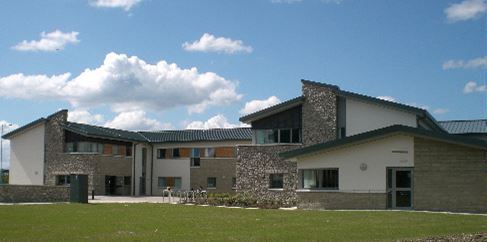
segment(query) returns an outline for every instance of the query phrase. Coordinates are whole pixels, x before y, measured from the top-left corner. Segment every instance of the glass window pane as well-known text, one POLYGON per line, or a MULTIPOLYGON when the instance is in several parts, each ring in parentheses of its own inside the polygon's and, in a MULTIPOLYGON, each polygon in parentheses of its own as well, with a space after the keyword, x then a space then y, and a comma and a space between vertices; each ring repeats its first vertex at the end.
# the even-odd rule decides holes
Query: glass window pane
POLYGON ((281 130, 280 131, 280 143, 290 143, 291 141, 291 130, 289 129, 283 129, 281 130))
POLYGON ((271 174, 269 175, 270 181, 270 188, 283 188, 283 174, 271 174))
POLYGON ((293 129, 292 132, 292 143, 299 143, 301 142, 300 135, 300 129, 293 129))
POLYGON ((411 172, 409 171, 396 171, 396 187, 399 188, 410 188, 411 186, 411 172))
POLYGON ((396 207, 411 207, 411 191, 396 191, 396 207))
POLYGON ((205 154, 206 152, 206 157, 215 157, 215 148, 207 148, 205 154))
POLYGON ((165 177, 158 177, 158 183, 159 187, 164 188, 166 187, 165 177))
POLYGON ((66 151, 69 152, 75 152, 74 145, 74 143, 72 142, 68 142, 70 143, 66 143, 66 151))
POLYGON ((280 141, 278 140, 279 134, 279 130, 273 130, 268 134, 270 134, 269 137, 270 142, 268 143, 277 143, 280 141))
POLYGON ((191 157, 200 157, 200 153, 199 148, 192 148, 191 157))
POLYGON ((176 158, 180 157, 180 153, 178 148, 174 148, 176 149, 173 149, 173 157, 176 158))
POLYGON ((318 186, 318 181, 317 170, 303 170, 303 188, 309 189, 312 188, 317 188, 318 186))
POLYGON ((392 187, 392 169, 387 169, 387 188, 391 189, 392 187))
POLYGON ((174 188, 177 189, 181 189, 182 185, 182 182, 181 177, 175 177, 174 182, 174 188))
POLYGON ((329 189, 338 189, 338 170, 336 169, 328 169, 322 171, 322 188, 329 189))
POLYGON ((216 188, 216 177, 208 177, 207 182, 207 188, 216 188))

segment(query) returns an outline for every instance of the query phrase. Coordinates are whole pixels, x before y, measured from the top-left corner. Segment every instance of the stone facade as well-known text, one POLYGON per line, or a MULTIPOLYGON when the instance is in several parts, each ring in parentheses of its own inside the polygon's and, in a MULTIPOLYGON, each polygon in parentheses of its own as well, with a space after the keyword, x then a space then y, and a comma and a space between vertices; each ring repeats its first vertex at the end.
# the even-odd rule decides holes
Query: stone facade
MULTIPOLYGON (((88 175, 88 186, 89 191, 94 190, 96 195, 105 195, 105 176, 131 176, 132 170, 132 158, 128 157, 117 156, 96 154, 69 154, 64 152, 65 142, 64 137, 65 137, 63 125, 67 120, 67 110, 62 110, 52 115, 47 118, 45 134, 45 161, 44 172, 45 176, 44 184, 52 186, 56 185, 56 175, 83 174, 88 175)), ((123 195, 130 195, 130 189, 125 189, 123 195)))
POLYGON ((5 203, 11 203, 34 202, 68 202, 70 190, 69 186, 50 186, 28 185, 0 185, 0 202, 5 203))
POLYGON ((216 177, 217 181, 216 189, 207 189, 208 192, 228 193, 232 193, 235 191, 232 185, 232 179, 236 176, 235 172, 236 168, 236 158, 202 158, 200 162, 200 167, 195 168, 191 168, 190 175, 190 188, 197 188, 201 186, 206 189, 207 185, 207 181, 208 177, 216 177))
POLYGON ((417 210, 455 211, 462 212, 487 212, 487 155, 486 151, 452 144, 420 138, 415 138, 414 141, 415 156, 413 206, 417 210))
POLYGON ((279 201, 285 205, 292 205, 296 204, 297 170, 296 163, 285 161, 279 158, 279 153, 301 147, 300 145, 249 145, 247 146, 238 146, 237 151, 237 166, 236 170, 237 176, 237 191, 250 194, 259 199, 275 200, 279 201), (284 173, 283 189, 279 190, 269 189, 269 175, 275 173, 284 173))
POLYGON ((304 209, 386 209, 386 198, 387 198, 385 193, 355 193, 333 192, 297 192, 298 202, 298 207, 304 209))
POLYGON ((303 81, 302 90, 303 96, 306 98, 302 108, 302 142, 304 146, 308 146, 333 140, 337 138, 337 101, 336 88, 328 85, 307 81, 303 81))

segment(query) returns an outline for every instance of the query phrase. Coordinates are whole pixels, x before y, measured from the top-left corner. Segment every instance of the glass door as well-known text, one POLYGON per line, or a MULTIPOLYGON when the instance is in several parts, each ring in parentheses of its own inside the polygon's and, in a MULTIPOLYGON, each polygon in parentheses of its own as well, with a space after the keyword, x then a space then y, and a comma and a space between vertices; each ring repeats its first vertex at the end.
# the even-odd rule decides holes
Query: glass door
POLYGON ((399 209, 408 209, 413 207, 413 168, 387 168, 387 204, 388 208, 399 209))

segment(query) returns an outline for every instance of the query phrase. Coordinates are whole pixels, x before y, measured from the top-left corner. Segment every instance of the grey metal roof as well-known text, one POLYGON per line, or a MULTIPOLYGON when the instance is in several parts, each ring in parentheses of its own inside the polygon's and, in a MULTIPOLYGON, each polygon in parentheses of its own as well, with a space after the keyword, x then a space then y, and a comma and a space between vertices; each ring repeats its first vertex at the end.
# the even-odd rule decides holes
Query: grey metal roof
POLYGON ((358 134, 344 138, 305 147, 280 153, 279 156, 286 159, 321 151, 327 150, 328 149, 352 144, 363 141, 396 133, 402 133, 418 137, 443 141, 449 143, 472 147, 483 150, 487 150, 487 141, 479 139, 456 135, 438 132, 417 128, 401 125, 394 125, 383 128, 358 134))
POLYGON ((147 141, 142 135, 137 132, 109 128, 98 126, 84 124, 71 122, 67 122, 63 127, 67 130, 81 135, 98 138, 103 138, 116 140, 131 141, 141 141, 139 142, 147 141))
POLYGON ((252 140, 252 132, 250 128, 231 128, 229 129, 219 129, 197 130, 171 130, 152 132, 138 132, 142 135, 150 142, 158 143, 167 142, 181 142, 204 141, 212 141, 235 140, 252 140))
POLYGON ((458 134, 479 133, 487 133, 487 119, 482 119, 478 120, 455 120, 443 121, 439 121, 440 125, 444 127, 449 133, 454 134, 458 134))

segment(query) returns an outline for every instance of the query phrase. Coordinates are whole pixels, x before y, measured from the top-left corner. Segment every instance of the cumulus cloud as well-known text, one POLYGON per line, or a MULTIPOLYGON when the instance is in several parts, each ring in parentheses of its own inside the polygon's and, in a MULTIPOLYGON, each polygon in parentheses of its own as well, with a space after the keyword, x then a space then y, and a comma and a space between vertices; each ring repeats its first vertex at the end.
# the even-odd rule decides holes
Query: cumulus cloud
POLYGON ((104 126, 118 129, 131 130, 159 130, 174 129, 173 125, 169 123, 162 123, 154 119, 146 117, 146 111, 137 110, 135 111, 121 112, 112 120, 105 123, 104 126))
POLYGON ((390 96, 379 96, 376 98, 383 100, 393 102, 395 102, 396 99, 394 97, 390 96))
POLYGON ((436 114, 439 115, 448 113, 450 110, 445 108, 437 108, 432 111, 434 113, 432 114, 436 114))
POLYGON ((478 17, 482 14, 487 11, 487 4, 485 0, 465 0, 459 3, 452 4, 447 8, 444 11, 449 22, 454 22, 463 21, 473 19, 478 17))
POLYGON ((482 68, 486 69, 487 67, 487 56, 483 56, 485 57, 480 57, 468 60, 449 60, 445 62, 442 66, 444 70, 453 69, 463 68, 464 69, 471 69, 482 68))
POLYGON ((184 50, 192 52, 213 52, 230 54, 239 53, 237 52, 251 53, 254 49, 250 46, 245 46, 241 40, 233 40, 229 38, 221 37, 216 37, 213 35, 208 33, 204 33, 202 37, 198 40, 194 41, 193 43, 185 42, 182 46, 184 50))
MULTIPOLYGON (((8 169, 10 165, 10 141, 8 140, 3 140, 3 161, 2 165, 3 169, 8 169)), ((16 124, 13 124, 5 120, 0 120, 0 125, 3 125, 4 129, 3 130, 3 134, 5 134, 18 128, 20 126, 16 124)))
POLYGON ((464 87, 463 92, 469 94, 467 93, 480 92, 487 92, 487 84, 477 84, 479 83, 472 81, 470 81, 466 83, 464 87))
POLYGON ((131 8, 141 2, 143 0, 94 0, 90 1, 90 6, 101 8, 121 8, 125 10, 125 11, 129 11, 131 8))
POLYGON ((71 73, 50 76, 42 75, 25 75, 21 73, 0 77, 0 97, 28 99, 38 100, 39 98, 48 99, 65 100, 69 102, 76 108, 81 109, 101 105, 108 105, 116 112, 123 112, 137 110, 149 110, 160 111, 175 107, 187 107, 189 112, 203 112, 209 105, 225 105, 240 100, 242 95, 237 93, 236 89, 239 82, 227 80, 213 72, 200 73, 196 68, 183 69, 174 64, 162 60, 155 64, 149 64, 135 56, 128 56, 124 54, 108 53, 102 65, 94 69, 85 69, 80 75, 70 79, 71 73))
POLYGON ((51 51, 60 50, 64 49, 67 44, 75 44, 81 41, 77 37, 80 32, 70 32, 65 33, 59 30, 54 31, 49 33, 43 32, 40 34, 42 39, 38 40, 32 40, 30 41, 24 40, 11 48, 20 51, 51 51))
POLYGON ((99 114, 92 114, 87 110, 81 110, 77 110, 69 111, 68 116, 68 121, 80 123, 91 124, 100 124, 104 122, 104 118, 103 115, 99 114))
POLYGON ((247 125, 239 124, 233 124, 228 121, 224 115, 220 114, 210 118, 206 121, 194 121, 190 123, 186 126, 186 129, 205 129, 224 128, 232 128, 245 126, 247 125))
POLYGON ((240 114, 245 115, 256 112, 258 111, 277 104, 281 102, 280 99, 275 96, 272 96, 268 98, 263 100, 253 100, 249 102, 246 103, 244 107, 240 110, 240 114))

